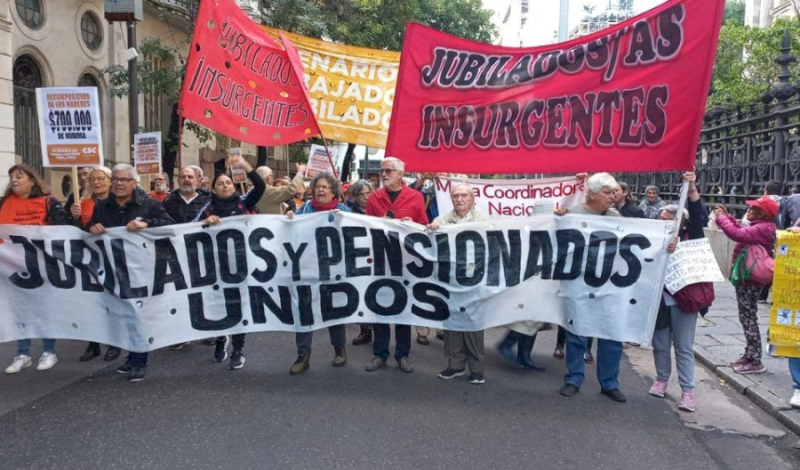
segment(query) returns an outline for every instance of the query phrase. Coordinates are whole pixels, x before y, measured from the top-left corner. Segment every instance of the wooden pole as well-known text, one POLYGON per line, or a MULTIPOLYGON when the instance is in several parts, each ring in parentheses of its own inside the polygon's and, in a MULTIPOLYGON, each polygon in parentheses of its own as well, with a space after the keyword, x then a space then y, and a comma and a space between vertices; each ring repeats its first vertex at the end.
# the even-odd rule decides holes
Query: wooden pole
MULTIPOLYGON (((80 203, 82 196, 82 189, 80 185, 77 166, 72 166, 71 169, 72 187, 72 191, 74 202, 80 203)), ((70 208, 67 208, 68 213, 70 210, 70 208)))

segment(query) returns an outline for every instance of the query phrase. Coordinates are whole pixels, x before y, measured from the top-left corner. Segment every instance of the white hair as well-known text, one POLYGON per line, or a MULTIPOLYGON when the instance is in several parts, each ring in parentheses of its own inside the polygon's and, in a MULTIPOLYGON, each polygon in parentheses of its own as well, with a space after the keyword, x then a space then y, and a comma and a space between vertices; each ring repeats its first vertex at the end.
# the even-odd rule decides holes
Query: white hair
POLYGON ((399 159, 395 157, 390 157, 383 158, 383 162, 387 162, 391 164, 393 168, 394 169, 401 172, 404 172, 404 163, 399 159))
POLYGON ((257 173, 261 179, 265 180, 271 176, 273 175, 273 173, 272 169, 267 166, 261 166, 255 169, 257 173))
POLYGON ((128 176, 133 179, 138 183, 140 182, 140 177, 136 169, 132 165, 124 163, 120 163, 115 165, 112 169, 112 173, 115 172, 126 172, 130 175, 128 176))
POLYGON ((608 173, 602 172, 594 174, 587 179, 585 184, 587 192, 596 193, 594 194, 601 192, 605 188, 613 190, 618 186, 618 184, 614 177, 608 173))
POLYGON ((450 189, 450 194, 452 195, 457 188, 459 188, 466 187, 469 193, 474 197, 474 193, 472 188, 471 185, 465 182, 453 182, 450 189))
POLYGON ((197 179, 201 181, 204 176, 204 172, 200 166, 194 165, 189 165, 184 168, 186 169, 191 169, 195 174, 197 179))

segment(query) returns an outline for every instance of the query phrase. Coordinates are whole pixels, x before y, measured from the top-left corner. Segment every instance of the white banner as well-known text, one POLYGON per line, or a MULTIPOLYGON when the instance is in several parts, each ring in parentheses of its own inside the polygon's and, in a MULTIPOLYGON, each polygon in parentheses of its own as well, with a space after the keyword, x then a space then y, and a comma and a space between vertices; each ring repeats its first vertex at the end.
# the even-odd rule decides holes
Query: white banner
POLYGON ((687 285, 703 282, 720 282, 725 281, 713 252, 708 238, 689 240, 679 242, 675 251, 670 258, 665 279, 665 287, 669 293, 673 294, 687 285))
POLYGON ((220 225, 204 228, 195 223, 128 232, 118 227, 99 237, 68 227, 0 226, 0 341, 42 337, 90 340, 136 351, 151 350, 186 341, 226 334, 263 331, 308 331, 342 323, 394 323, 420 325, 456 331, 474 331, 524 320, 557 323, 580 335, 649 344, 663 284, 670 222, 575 215, 560 217, 551 215, 448 226, 432 233, 417 224, 339 212, 301 216, 292 221, 280 216, 254 215, 225 218, 220 225))
POLYGON ((102 124, 99 109, 99 102, 96 87, 74 87, 70 88, 37 88, 36 93, 43 167, 103 166, 102 124))
POLYGON ((559 207, 570 207, 583 203, 585 195, 584 181, 571 176, 554 178, 515 180, 439 178, 435 179, 436 199, 439 214, 443 214, 453 209, 452 202, 449 193, 451 185, 455 182, 465 181, 472 186, 475 197, 475 207, 492 218, 530 216, 536 214, 551 214, 559 207))
POLYGON ((135 167, 139 175, 156 175, 161 173, 162 161, 162 157, 161 132, 150 132, 148 133, 140 133, 134 135, 134 161, 135 167))

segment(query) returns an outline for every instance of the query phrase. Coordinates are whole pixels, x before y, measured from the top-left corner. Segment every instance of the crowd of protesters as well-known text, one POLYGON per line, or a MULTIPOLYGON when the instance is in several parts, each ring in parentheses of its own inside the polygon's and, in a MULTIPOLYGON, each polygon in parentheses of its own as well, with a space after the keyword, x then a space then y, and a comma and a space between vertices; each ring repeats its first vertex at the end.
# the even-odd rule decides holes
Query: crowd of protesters
MULTIPOLYGON (((159 226, 195 222, 211 225, 221 224, 226 217, 247 214, 284 214, 291 219, 315 212, 339 211, 414 222, 432 231, 450 225, 490 219, 475 207, 473 190, 467 182, 454 182, 449 189, 453 210, 438 215, 432 174, 421 174, 413 185, 406 185, 403 161, 390 156, 381 161, 379 189, 368 180, 358 180, 344 187, 333 175, 319 172, 305 189, 306 166, 298 165, 295 177, 276 180, 270 167, 252 168, 241 155, 232 155, 226 167, 246 172, 249 190, 234 183, 229 174, 219 173, 210 180, 197 165, 184 168, 178 173, 178 188, 170 193, 167 174, 155 175, 151 192, 141 188, 135 167, 127 165, 78 169, 79 181, 65 207, 51 195, 37 172, 27 164, 16 165, 9 169, 10 182, 0 200, 0 224, 33 225, 73 225, 97 235, 115 226, 137 231, 159 226)), ((686 207, 662 201, 655 186, 646 187, 643 200, 638 206, 629 186, 605 172, 585 178, 585 200, 580 204, 555 210, 556 215, 585 214, 601 216, 681 220, 679 234, 666 249, 673 253, 679 240, 703 238, 709 212, 696 189, 694 172, 683 174, 689 188, 686 207)), ((673 349, 681 391, 680 410, 696 410, 693 346, 698 312, 686 312, 664 288, 652 342, 656 377, 648 393, 663 399, 671 373, 673 349)), ((800 232, 800 220, 789 220, 800 212, 800 198, 776 198, 776 186, 770 182, 763 197, 748 202, 749 210, 744 220, 737 220, 720 204, 710 214, 720 229, 735 242, 734 258, 745 245, 761 245, 771 253, 778 227, 800 232)), ((466 332, 439 331, 436 336, 444 340, 446 367, 437 377, 447 380, 466 375, 471 384, 484 384, 484 331, 466 332)), ((756 303, 767 287, 745 282, 736 286, 740 318, 747 345, 742 356, 730 363, 738 374, 764 373, 756 303)), ((593 363, 592 338, 582 337, 558 326, 558 339, 553 358, 564 360, 568 371, 559 393, 570 398, 579 392, 585 378, 585 365, 593 363)), ((496 348, 512 366, 535 371, 545 370, 532 362, 531 354, 537 334, 553 327, 536 321, 508 325, 509 333, 496 348)), ((615 402, 626 402, 618 380, 623 344, 598 337, 596 365, 601 392, 615 402)), ((390 354, 391 327, 387 324, 362 324, 353 345, 372 344, 373 357, 364 369, 372 373, 386 367, 390 354)), ((244 333, 205 340, 214 346, 213 361, 229 361, 228 369, 236 370, 244 367, 244 333)), ((411 374, 411 326, 396 324, 394 358, 400 370, 411 374)), ((288 371, 293 375, 303 374, 309 367, 313 332, 296 333, 297 358, 288 371)), ((132 382, 143 380, 149 354, 129 352, 125 363, 116 369, 132 382)), ((334 353, 332 365, 339 368, 347 363, 345 325, 327 328, 334 353)), ((4 372, 12 375, 32 365, 30 339, 18 341, 16 356, 4 372)), ((46 370, 56 366, 55 339, 43 339, 37 370, 46 370)), ((800 408, 800 359, 788 361, 796 390, 789 404, 800 408)), ((101 355, 101 344, 89 343, 79 361, 89 361, 101 355)), ((102 359, 113 362, 121 355, 120 349, 110 345, 102 359)), ((417 329, 417 343, 429 344, 427 327, 417 329)), ((182 349, 182 343, 169 348, 182 349)))

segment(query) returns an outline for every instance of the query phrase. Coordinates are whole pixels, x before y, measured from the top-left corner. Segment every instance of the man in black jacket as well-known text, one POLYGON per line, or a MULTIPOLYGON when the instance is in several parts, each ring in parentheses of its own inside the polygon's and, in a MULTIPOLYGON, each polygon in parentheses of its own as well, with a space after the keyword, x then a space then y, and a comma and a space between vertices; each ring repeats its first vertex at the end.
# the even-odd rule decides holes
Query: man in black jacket
POLYGON ((202 177, 198 178, 197 174, 192 168, 186 167, 179 172, 179 188, 171 193, 171 194, 163 203, 165 209, 172 219, 177 223, 187 223, 192 221, 197 215, 200 209, 206 205, 210 198, 210 194, 204 190, 199 188, 200 182, 202 177))
MULTIPOLYGON (((158 201, 150 198, 142 191, 137 190, 139 176, 133 166, 126 164, 118 164, 112 168, 112 183, 111 194, 108 198, 97 205, 88 226, 91 233, 97 235, 106 233, 106 228, 119 227, 125 227, 130 231, 138 231, 150 227, 155 227, 173 224, 173 220, 158 201)), ((131 351, 125 364, 117 369, 117 373, 128 374, 129 382, 137 382, 143 380, 145 374, 144 369, 147 363, 148 353, 140 353, 131 351)))

